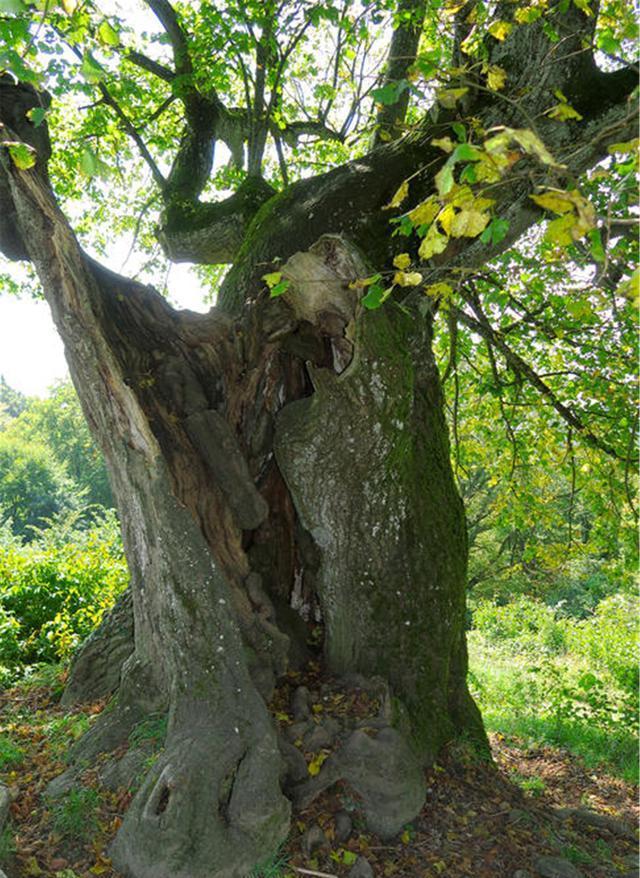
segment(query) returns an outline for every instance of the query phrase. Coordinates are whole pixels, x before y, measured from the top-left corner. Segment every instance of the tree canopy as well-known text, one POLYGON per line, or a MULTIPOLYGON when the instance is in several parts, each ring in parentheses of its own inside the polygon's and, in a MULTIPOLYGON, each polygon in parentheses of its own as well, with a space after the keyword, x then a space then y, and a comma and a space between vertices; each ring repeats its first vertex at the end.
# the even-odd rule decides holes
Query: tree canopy
MULTIPOLYGON (((390 296, 400 301, 415 288, 445 316, 440 333, 450 332, 451 357, 444 370, 456 380, 459 357, 484 360, 480 387, 502 400, 501 411, 516 460, 519 451, 508 419, 539 398, 551 422, 564 421, 572 439, 627 461, 635 429, 626 377, 632 372, 635 244, 635 148, 631 105, 585 146, 572 149, 576 131, 590 127, 589 115, 613 105, 635 86, 633 9, 626 2, 531 2, 491 7, 483 3, 425 2, 170 4, 164 0, 139 4, 45 3, 6 0, 2 8, 0 65, 26 83, 46 88, 51 96, 28 111, 35 127, 55 131, 55 148, 48 165, 54 186, 82 239, 95 255, 112 253, 114 237, 135 251, 137 271, 162 286, 168 260, 197 262, 201 280, 216 291, 227 263, 237 259, 246 228, 259 206, 277 192, 404 135, 406 171, 381 213, 369 193, 375 228, 365 234, 383 239, 381 252, 395 254, 397 262, 362 280, 366 307, 376 307, 390 296), (545 36, 538 64, 550 59, 553 73, 531 109, 531 89, 523 83, 535 61, 526 55, 533 34, 541 29, 545 36), (412 164, 407 151, 427 125, 432 136, 429 155, 412 164), (547 221, 504 257, 496 259, 536 215, 547 221), (516 189, 527 219, 513 218, 500 193, 516 189), (574 65, 571 95, 556 87, 556 70, 574 65), (432 165, 442 166, 432 194, 419 183, 432 165), (579 175, 602 159, 586 179, 579 175)), ((27 142, 9 146, 14 161, 26 167, 36 158, 27 142)), ((287 287, 277 271, 263 271, 274 296, 287 287)), ((342 210, 359 185, 356 180, 341 193, 342 210)), ((337 226, 369 206, 364 198, 337 226)), ((298 183, 294 197, 304 199, 305 185, 298 183)))

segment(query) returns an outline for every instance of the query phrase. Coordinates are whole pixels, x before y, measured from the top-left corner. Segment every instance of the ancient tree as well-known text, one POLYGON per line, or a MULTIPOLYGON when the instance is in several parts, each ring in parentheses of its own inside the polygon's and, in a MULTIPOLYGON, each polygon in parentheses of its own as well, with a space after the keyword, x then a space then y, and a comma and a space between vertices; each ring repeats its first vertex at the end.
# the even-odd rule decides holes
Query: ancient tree
POLYGON ((88 697, 117 683, 117 697, 77 748, 75 769, 125 741, 135 725, 153 712, 169 715, 166 746, 143 780, 110 851, 117 869, 135 878, 241 876, 285 838, 292 808, 342 776, 360 794, 370 828, 390 836, 420 810, 425 793, 419 773, 445 743, 463 734, 485 747, 481 720, 467 689, 464 625, 467 538, 463 509, 453 479, 440 380, 432 352, 435 319, 447 299, 447 317, 471 324, 549 399, 582 440, 605 447, 605 441, 509 348, 478 296, 460 283, 516 241, 546 210, 562 219, 560 246, 581 240, 599 221, 575 180, 607 155, 608 146, 633 136, 635 71, 619 57, 600 70, 594 59, 598 23, 597 2, 426 4, 420 0, 368 4, 293 2, 227 5, 146 0, 145 22, 128 24, 88 4, 65 3, 43 12, 17 0, 1 22, 8 47, 1 84, 0 246, 8 258, 32 262, 51 308, 87 420, 107 459, 131 573, 131 594, 78 658, 70 686, 88 697), (137 227, 156 211, 155 236, 168 260, 229 267, 208 315, 174 310, 154 288, 115 273, 85 252, 59 204, 74 194, 62 144, 70 94, 81 128, 81 169, 92 187, 111 162, 100 204, 112 195, 125 215, 127 183, 143 164, 150 176, 137 227), (385 690, 376 730, 341 730, 335 752, 312 781, 296 776, 291 745, 281 740, 267 705, 277 681, 304 652, 306 625, 321 619, 326 673, 376 680, 385 690), (381 792, 391 768, 398 783, 381 792), (132 604, 134 643, 127 632, 132 604))

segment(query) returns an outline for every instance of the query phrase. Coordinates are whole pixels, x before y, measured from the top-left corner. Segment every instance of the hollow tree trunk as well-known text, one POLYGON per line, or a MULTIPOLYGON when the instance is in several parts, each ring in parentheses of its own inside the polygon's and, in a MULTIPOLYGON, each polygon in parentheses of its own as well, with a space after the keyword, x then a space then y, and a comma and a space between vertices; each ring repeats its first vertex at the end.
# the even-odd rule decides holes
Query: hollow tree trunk
POLYGON ((84 761, 117 746, 149 712, 169 711, 167 746, 138 791, 111 850, 115 865, 134 877, 242 875, 287 834, 289 806, 281 791, 278 745, 264 699, 287 666, 289 639, 279 628, 275 606, 290 604, 296 582, 311 602, 318 597, 326 627, 326 663, 339 674, 355 671, 388 679, 397 710, 424 763, 446 739, 465 728, 482 729, 466 690, 463 627, 466 542, 462 509, 452 481, 438 379, 429 349, 429 324, 395 311, 363 314, 348 284, 365 270, 361 256, 342 239, 328 238, 284 266, 294 280, 288 301, 261 303, 240 324, 215 312, 205 317, 175 314, 154 292, 110 274, 83 256, 37 171, 8 171, 23 236, 47 293, 84 410, 104 450, 123 523, 123 534, 130 570, 136 647, 124 667, 117 704, 81 743, 75 757, 84 761), (320 272, 324 290, 310 307, 302 283, 294 284, 300 261, 320 272))

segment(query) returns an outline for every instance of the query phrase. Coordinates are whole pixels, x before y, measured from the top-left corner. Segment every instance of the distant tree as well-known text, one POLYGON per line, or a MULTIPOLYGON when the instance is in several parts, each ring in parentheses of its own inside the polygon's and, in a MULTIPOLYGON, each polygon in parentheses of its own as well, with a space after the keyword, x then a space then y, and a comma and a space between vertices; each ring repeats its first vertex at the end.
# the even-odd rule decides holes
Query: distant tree
POLYGON ((19 391, 11 387, 6 381, 4 377, 0 375, 0 412, 3 411, 12 418, 18 417, 25 408, 27 401, 27 397, 19 391))
POLYGON ((109 507, 114 506, 103 456, 92 439, 75 391, 70 381, 57 384, 46 399, 32 398, 26 401, 21 414, 7 428, 10 435, 25 442, 35 442, 48 447, 57 461, 65 466, 68 475, 82 493, 87 503, 109 507))
POLYGON ((0 521, 10 521, 13 533, 28 541, 33 537, 32 528, 42 526, 46 519, 62 511, 73 508, 82 502, 82 496, 67 475, 64 467, 52 455, 46 445, 33 443, 27 444, 5 433, 0 433, 0 521))

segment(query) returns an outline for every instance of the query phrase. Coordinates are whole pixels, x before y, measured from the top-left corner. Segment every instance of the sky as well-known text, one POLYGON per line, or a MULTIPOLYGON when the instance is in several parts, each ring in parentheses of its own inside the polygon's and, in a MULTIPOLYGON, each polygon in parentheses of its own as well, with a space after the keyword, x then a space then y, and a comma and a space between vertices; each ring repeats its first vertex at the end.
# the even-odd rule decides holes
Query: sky
MULTIPOLYGON (((0 373, 10 386, 30 396, 46 396, 48 389, 58 381, 69 377, 63 347, 52 320, 48 304, 44 301, 25 297, 19 298, 3 291, 0 283, 0 373)), ((201 285, 188 265, 173 265, 169 278, 170 300, 179 307, 206 312, 210 306, 202 304, 204 295, 201 285)), ((0 270, 10 270, 10 265, 0 258, 0 270)))

